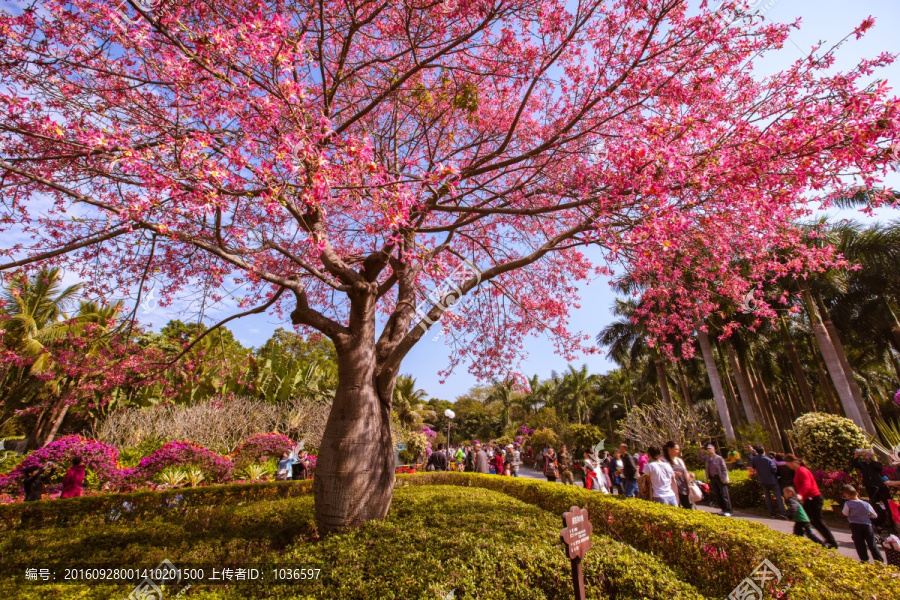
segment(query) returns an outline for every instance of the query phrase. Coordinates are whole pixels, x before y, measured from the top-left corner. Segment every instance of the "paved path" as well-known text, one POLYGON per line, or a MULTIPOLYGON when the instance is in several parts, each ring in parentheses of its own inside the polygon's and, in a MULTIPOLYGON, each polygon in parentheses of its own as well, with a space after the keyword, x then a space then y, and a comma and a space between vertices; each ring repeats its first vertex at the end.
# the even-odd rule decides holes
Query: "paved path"
MULTIPOLYGON (((766 516, 742 510, 734 511, 732 518, 740 518, 763 524, 775 530, 791 535, 793 534, 793 522, 777 519, 773 519, 766 516)), ((841 555, 854 559, 858 558, 849 530, 829 526, 839 546, 838 551, 841 555)), ((540 471, 525 467, 520 467, 519 476, 530 479, 547 480, 540 471)), ((696 505, 696 509, 709 513, 717 514, 721 510, 704 505, 696 505)), ((576 485, 583 487, 582 482, 576 477, 576 485)), ((817 535, 821 536, 813 529, 817 535)))

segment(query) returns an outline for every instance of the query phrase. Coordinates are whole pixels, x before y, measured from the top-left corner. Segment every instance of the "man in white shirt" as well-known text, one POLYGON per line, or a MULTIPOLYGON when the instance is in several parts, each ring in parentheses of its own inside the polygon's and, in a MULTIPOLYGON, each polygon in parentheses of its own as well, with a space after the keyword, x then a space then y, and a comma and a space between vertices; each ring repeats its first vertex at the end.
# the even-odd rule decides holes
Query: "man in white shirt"
POLYGON ((644 473, 650 477, 652 501, 673 506, 678 507, 677 483, 674 471, 667 461, 661 460, 662 453, 660 448, 652 446, 646 451, 650 460, 646 466, 644 473))

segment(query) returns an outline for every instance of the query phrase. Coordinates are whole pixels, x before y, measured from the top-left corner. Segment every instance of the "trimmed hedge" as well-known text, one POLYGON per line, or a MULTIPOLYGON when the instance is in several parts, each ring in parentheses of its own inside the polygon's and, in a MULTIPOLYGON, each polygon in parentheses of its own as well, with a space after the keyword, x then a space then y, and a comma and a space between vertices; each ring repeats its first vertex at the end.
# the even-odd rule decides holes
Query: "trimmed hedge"
MULTIPOLYGON (((567 560, 559 542, 560 517, 488 489, 433 487, 398 488, 388 518, 317 541, 311 495, 238 504, 196 506, 193 510, 164 517, 156 515, 131 523, 89 523, 64 533, 56 527, 15 531, 0 538, 0 550, 4 557, 0 573, 16 565, 95 561, 126 565, 156 564, 166 557, 178 563, 273 563, 323 567, 322 583, 299 587, 247 585, 223 587, 197 585, 186 594, 190 599, 227 600, 242 598, 273 598, 363 600, 442 599, 452 590, 458 600, 570 600, 573 593, 567 560)), ((584 563, 588 596, 591 600, 706 600, 693 587, 678 580, 673 571, 657 559, 597 533, 584 563)), ((15 584, 6 576, 0 579, 0 594, 23 600, 76 597, 120 600, 130 593, 129 586, 15 584)))
POLYGON ((251 483, 183 488, 161 491, 143 491, 127 493, 112 493, 64 499, 48 499, 35 502, 0 504, 0 532, 16 528, 39 528, 53 524, 70 526, 77 523, 100 522, 116 520, 126 521, 160 515, 171 515, 174 509, 182 510, 197 506, 249 502, 268 499, 304 496, 312 490, 312 480, 251 483))
MULTIPOLYGON (((740 509, 745 509, 762 508, 764 505, 762 490, 755 476, 751 476, 749 470, 745 469, 736 469, 729 472, 729 494, 733 508, 740 509)), ((697 478, 706 482, 705 472, 702 468, 698 470, 692 471, 697 478)))
POLYGON ((565 486, 532 480, 476 474, 441 472, 398 477, 398 485, 431 485, 438 484, 486 488, 501 492, 555 514, 560 514, 574 505, 588 508, 595 534, 607 535, 642 552, 657 556, 672 568, 683 581, 691 582, 700 592, 712 597, 726 597, 764 558, 769 560, 785 574, 781 585, 792 584, 790 597, 805 600, 881 600, 900 597, 900 581, 897 571, 885 566, 862 564, 824 549, 808 540, 774 531, 760 524, 736 519, 727 519, 698 511, 688 511, 635 499, 621 499, 572 486, 565 486))

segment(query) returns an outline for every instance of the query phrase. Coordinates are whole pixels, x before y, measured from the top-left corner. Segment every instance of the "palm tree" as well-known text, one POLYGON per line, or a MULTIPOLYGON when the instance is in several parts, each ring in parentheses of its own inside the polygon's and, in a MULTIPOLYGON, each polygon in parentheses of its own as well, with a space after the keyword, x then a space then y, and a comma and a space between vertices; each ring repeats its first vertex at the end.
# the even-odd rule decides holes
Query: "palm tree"
POLYGON ((717 366, 712 351, 707 332, 702 328, 698 328, 698 338, 711 387, 713 392, 716 408, 722 423, 726 438, 731 439, 736 439, 735 433, 727 403, 723 390, 717 366))
POLYGON ((404 427, 411 430, 425 423, 426 418, 433 419, 436 414, 432 411, 424 408, 424 404, 427 398, 427 393, 423 390, 416 388, 416 380, 408 375, 401 375, 397 379, 394 389, 392 407, 395 416, 404 427))
POLYGON ((492 385, 488 400, 499 403, 501 408, 500 417, 501 415, 501 431, 505 430, 510 422, 510 410, 515 401, 515 393, 514 389, 515 383, 511 378, 503 381, 497 380, 492 381, 492 385))
POLYGON ((568 370, 563 377, 560 392, 560 398, 567 406, 569 414, 574 414, 578 423, 584 424, 590 421, 590 403, 597 391, 598 376, 589 373, 586 363, 581 368, 576 370, 572 365, 568 365, 568 370))

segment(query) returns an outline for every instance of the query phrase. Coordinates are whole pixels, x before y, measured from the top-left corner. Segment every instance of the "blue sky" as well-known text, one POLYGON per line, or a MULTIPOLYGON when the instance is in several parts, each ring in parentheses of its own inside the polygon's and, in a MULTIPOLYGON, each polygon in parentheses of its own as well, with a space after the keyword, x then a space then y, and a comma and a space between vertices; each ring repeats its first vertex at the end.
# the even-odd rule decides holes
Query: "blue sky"
MULTIPOLYGON (((803 22, 800 30, 792 33, 789 41, 782 50, 754 64, 760 75, 774 72, 806 54, 811 46, 820 41, 834 43, 846 36, 869 15, 876 17, 875 27, 861 40, 850 40, 841 50, 836 68, 842 70, 850 68, 862 57, 871 58, 884 51, 900 54, 900 0, 859 0, 852 2, 833 0, 750 0, 750 4, 764 12, 765 18, 779 22, 792 22, 799 16, 803 22)), ((477 382, 462 365, 441 384, 437 372, 447 366, 449 349, 440 338, 433 342, 434 334, 424 337, 404 361, 402 372, 415 376, 418 383, 430 396, 453 400, 477 382)), ((571 313, 571 328, 594 335, 613 319, 608 309, 614 298, 606 279, 602 277, 580 287, 580 307, 571 313)), ((564 371, 567 362, 554 354, 552 342, 542 336, 527 341, 522 369, 525 374, 538 374, 542 377, 548 377, 552 370, 564 371)), ((257 315, 228 324, 238 339, 246 346, 260 346, 276 328, 290 326, 273 315, 257 315)), ((171 318, 196 319, 196 309, 180 315, 174 308, 164 309, 160 307, 150 311, 143 308, 138 309, 138 318, 156 330, 171 318)), ((589 355, 574 364, 586 363, 593 372, 605 372, 614 367, 603 355, 589 355)), ((234 290, 234 301, 224 303, 208 315, 208 324, 228 316, 240 295, 240 290, 234 290)), ((873 75, 872 79, 885 78, 897 89, 900 78, 900 65, 895 64, 873 75)), ((899 210, 881 210, 877 215, 878 219, 900 219, 899 210)), ((863 220, 862 215, 845 211, 835 216, 863 220)), ((893 174, 886 183, 900 188, 900 174, 893 174)), ((9 9, 11 2, 0 0, 0 8, 9 9)))

